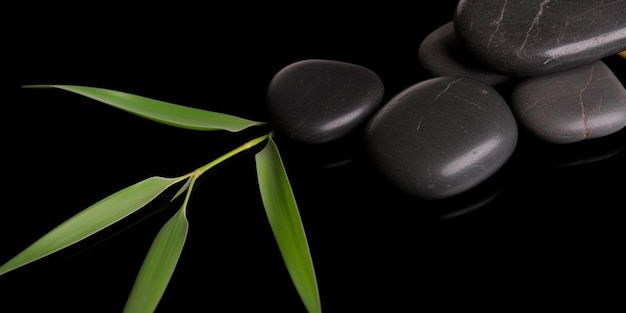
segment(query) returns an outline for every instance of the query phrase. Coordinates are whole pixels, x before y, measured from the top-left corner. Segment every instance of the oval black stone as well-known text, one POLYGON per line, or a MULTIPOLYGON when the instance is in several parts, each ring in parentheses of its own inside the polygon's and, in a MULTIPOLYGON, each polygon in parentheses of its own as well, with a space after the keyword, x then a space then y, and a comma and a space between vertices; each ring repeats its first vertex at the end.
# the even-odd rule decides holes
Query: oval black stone
POLYGON ((347 135, 356 129, 359 125, 363 125, 381 104, 384 92, 383 82, 378 75, 369 69, 359 65, 338 61, 318 59, 310 59, 296 62, 284 67, 272 79, 267 90, 267 105, 270 118, 277 130, 295 140, 306 143, 317 144, 329 142, 347 135))
POLYGON ((514 116, 504 99, 494 88, 484 82, 469 78, 448 76, 432 78, 413 85, 394 96, 375 113, 365 128, 365 140, 368 154, 380 173, 401 190, 418 198, 431 199, 446 198, 467 191, 487 179, 505 164, 512 154, 517 143, 518 129, 514 116))
POLYGON ((615 133, 626 126, 626 90, 608 66, 603 62, 599 60, 590 64, 550 74, 526 78, 519 81, 512 89, 509 103, 519 123, 536 136, 545 142, 563 144, 601 137, 615 133))
POLYGON ((493 70, 512 76, 526 77, 550 73, 590 63, 626 49, 626 1, 617 0, 597 1, 564 0, 560 1, 540 0, 517 1, 497 0, 492 1, 476 0, 460 0, 454 13, 453 19, 458 39, 474 56, 493 70))

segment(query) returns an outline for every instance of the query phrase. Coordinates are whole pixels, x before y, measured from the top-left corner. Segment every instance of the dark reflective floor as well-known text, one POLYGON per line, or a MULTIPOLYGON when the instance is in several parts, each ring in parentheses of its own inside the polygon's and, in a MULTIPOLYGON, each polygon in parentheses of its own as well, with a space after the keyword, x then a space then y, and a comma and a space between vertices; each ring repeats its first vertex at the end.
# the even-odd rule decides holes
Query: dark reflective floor
MULTIPOLYGON (((153 175, 172 176, 185 174, 250 139, 255 133, 211 134, 175 129, 150 122, 62 91, 20 89, 20 85, 45 83, 87 85, 120 90, 171 102, 263 120, 265 89, 273 74, 293 61, 309 58, 324 58, 356 63, 374 70, 384 80, 387 98, 428 76, 417 62, 417 46, 428 33, 451 19, 456 0, 414 6, 343 10, 312 6, 313 19, 299 10, 261 15, 256 7, 242 13, 240 9, 158 8, 159 14, 111 10, 106 18, 75 14, 57 15, 20 11, 22 28, 9 32, 11 44, 6 57, 9 101, 4 101, 4 169, 8 172, 0 221, 0 263, 7 260, 55 226, 87 206, 128 185, 153 175)), ((556 308, 622 303, 617 287, 624 279, 623 228, 626 129, 601 139, 564 146, 544 144, 522 130, 516 152, 501 170, 476 189, 450 199, 432 202, 409 198, 382 181, 364 156, 358 134, 321 147, 303 146, 283 138, 277 138, 296 195, 314 259, 325 312, 357 312, 366 309, 385 312, 430 311, 430 307, 474 309, 494 308, 503 311, 547 305, 556 308)), ((257 190, 252 153, 234 159, 206 176, 193 194, 189 209, 190 233, 174 276, 159 307, 158 312, 248 312, 254 310, 278 312, 305 312, 278 254, 257 190)), ((151 240, 176 208, 156 204, 140 215, 61 252, 0 277, 0 312, 37 312, 44 308, 68 312, 120 312, 151 240)), ((605 60, 622 82, 626 82, 626 59, 611 56, 605 60)))

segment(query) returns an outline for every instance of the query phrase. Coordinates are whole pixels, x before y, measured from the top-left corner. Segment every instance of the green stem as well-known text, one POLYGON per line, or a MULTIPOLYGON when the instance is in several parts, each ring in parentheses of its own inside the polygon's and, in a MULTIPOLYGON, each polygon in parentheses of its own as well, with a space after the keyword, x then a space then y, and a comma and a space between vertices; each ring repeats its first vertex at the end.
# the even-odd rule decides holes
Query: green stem
POLYGON ((187 177, 191 180, 187 190, 183 204, 184 214, 186 214, 186 208, 192 192, 195 183, 198 178, 207 171, 215 166, 239 153, 252 148, 265 141, 270 137, 274 135, 273 131, 264 135, 253 139, 247 142, 212 161, 190 173, 180 178, 183 179, 187 177))
POLYGON ((183 213, 185 216, 186 219, 187 217, 187 209, 188 204, 196 179, 199 176, 192 175, 191 179, 190 177, 190 182, 188 188, 187 186, 187 190, 183 204, 181 208, 183 209, 183 213))
POLYGON ((201 167, 196 170, 193 175, 197 177, 201 175, 210 169, 224 161, 230 158, 239 153, 254 147, 260 143, 264 141, 274 134, 271 132, 269 133, 251 140, 223 155, 201 167))

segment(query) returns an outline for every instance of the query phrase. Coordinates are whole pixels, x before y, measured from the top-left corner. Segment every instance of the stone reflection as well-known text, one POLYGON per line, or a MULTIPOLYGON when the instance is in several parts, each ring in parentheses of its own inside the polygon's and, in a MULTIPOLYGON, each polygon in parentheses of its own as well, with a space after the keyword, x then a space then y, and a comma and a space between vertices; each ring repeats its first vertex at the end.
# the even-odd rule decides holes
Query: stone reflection
POLYGON ((544 154, 547 165, 557 167, 562 167, 573 166, 592 163, 609 159, 617 155, 623 150, 626 145, 626 130, 622 130, 622 132, 611 136, 564 145, 546 145, 544 154))
POLYGON ((506 178, 508 175, 505 168, 479 185, 473 188, 455 196, 443 199, 431 200, 416 200, 415 204, 420 210, 424 211, 427 218, 438 220, 447 220, 462 217, 485 207, 497 198, 506 189, 506 178))

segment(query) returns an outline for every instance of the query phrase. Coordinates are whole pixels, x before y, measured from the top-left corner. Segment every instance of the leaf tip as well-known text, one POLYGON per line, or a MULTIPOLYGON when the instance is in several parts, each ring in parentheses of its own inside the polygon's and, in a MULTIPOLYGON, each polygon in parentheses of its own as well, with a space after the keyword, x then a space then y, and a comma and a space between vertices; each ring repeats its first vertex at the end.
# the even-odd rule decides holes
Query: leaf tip
POLYGON ((36 84, 31 84, 29 85, 23 85, 20 87, 24 88, 37 89, 50 88, 54 87, 52 85, 36 84))

